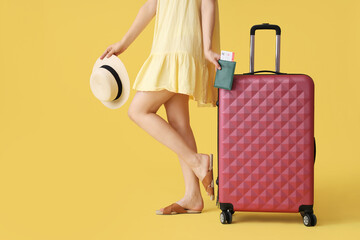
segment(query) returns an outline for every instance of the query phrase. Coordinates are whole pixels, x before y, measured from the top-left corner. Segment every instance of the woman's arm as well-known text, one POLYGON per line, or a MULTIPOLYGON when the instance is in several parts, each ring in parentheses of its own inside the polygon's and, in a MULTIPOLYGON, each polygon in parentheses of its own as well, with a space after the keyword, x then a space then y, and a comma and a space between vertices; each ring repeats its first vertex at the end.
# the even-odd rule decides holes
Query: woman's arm
POLYGON ((140 9, 134 21, 128 31, 120 41, 114 44, 110 45, 102 55, 99 59, 103 59, 104 56, 109 57, 114 54, 118 55, 126 50, 129 46, 138 36, 148 24, 156 14, 157 2, 157 0, 147 0, 147 1, 140 9))
POLYGON ((214 64, 217 69, 221 69, 221 67, 218 62, 219 58, 220 60, 220 55, 217 53, 213 52, 211 47, 212 45, 212 41, 213 31, 215 23, 215 1, 217 0, 202 0, 201 5, 201 14, 202 30, 203 40, 204 54, 206 58, 207 59, 214 64))

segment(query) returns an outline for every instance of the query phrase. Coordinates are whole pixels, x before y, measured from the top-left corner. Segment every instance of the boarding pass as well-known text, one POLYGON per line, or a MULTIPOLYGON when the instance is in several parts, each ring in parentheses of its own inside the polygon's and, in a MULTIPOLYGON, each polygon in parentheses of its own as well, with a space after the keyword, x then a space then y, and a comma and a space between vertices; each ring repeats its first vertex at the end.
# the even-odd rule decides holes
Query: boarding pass
POLYGON ((225 51, 221 51, 221 58, 219 59, 229 61, 234 61, 234 52, 225 51))

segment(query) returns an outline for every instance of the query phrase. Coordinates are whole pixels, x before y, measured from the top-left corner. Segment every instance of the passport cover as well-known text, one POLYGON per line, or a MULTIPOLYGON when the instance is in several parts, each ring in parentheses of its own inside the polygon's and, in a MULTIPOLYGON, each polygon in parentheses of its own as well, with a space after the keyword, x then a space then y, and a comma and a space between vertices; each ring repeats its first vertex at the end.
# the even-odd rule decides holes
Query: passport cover
POLYGON ((230 90, 232 89, 232 86, 234 74, 235 70, 236 62, 232 61, 228 61, 219 59, 218 62, 220 64, 221 68, 221 70, 217 69, 215 78, 214 87, 219 88, 230 90))

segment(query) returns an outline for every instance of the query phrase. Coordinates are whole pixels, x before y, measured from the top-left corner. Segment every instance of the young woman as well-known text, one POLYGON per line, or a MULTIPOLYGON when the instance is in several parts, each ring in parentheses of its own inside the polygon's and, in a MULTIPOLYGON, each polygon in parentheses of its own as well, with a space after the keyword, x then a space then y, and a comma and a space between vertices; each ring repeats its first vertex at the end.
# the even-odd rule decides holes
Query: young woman
POLYGON ((148 0, 140 9, 135 20, 121 41, 109 46, 100 58, 109 57, 114 54, 118 55, 125 51, 156 14, 153 43, 150 55, 146 60, 136 77, 133 87, 137 91, 130 105, 128 112, 130 119, 161 143, 168 147, 178 155, 185 182, 185 194, 183 198, 172 204, 155 212, 158 214, 197 213, 202 211, 204 205, 200 190, 199 181, 200 180, 211 199, 214 200, 214 189, 212 165, 212 155, 198 153, 193 133, 190 126, 188 102, 190 98, 198 102, 198 107, 216 107, 217 96, 217 89, 213 87, 216 70, 221 68, 218 62, 220 49, 218 5, 217 0, 148 0), (162 103, 165 107, 168 122, 156 114, 162 103))

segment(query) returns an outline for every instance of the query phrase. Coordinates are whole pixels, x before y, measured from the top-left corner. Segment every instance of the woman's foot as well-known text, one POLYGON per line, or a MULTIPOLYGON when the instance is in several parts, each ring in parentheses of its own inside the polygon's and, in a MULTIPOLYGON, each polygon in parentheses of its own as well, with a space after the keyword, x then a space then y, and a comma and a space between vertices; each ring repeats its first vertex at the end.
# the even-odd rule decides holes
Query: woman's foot
MULTIPOLYGON (((209 173, 210 163, 210 155, 197 153, 194 156, 196 162, 198 166, 193 169, 193 170, 195 174, 202 183, 204 184, 203 180, 207 176, 208 183, 207 183, 209 186, 206 187, 210 188, 210 185, 209 175, 212 176, 212 171, 211 169, 211 174, 209 173)), ((204 207, 204 203, 199 188, 197 187, 198 190, 195 190, 196 194, 186 194, 183 198, 176 202, 178 204, 182 207, 186 209, 188 209, 196 211, 201 211, 204 207)), ((213 192, 212 190, 212 194, 211 200, 213 200, 214 199, 213 192)), ((162 212, 163 212, 164 208, 160 208, 162 209, 156 210, 162 212)), ((211 184, 212 189, 213 191, 213 178, 211 184)), ((210 195, 208 191, 207 193, 209 195, 210 195)))
POLYGON ((197 154, 199 153, 195 154, 195 162, 199 163, 197 168, 196 166, 193 170, 201 182, 205 189, 211 200, 214 200, 214 188, 213 171, 212 166, 213 168, 212 159, 212 154, 209 155, 205 154, 197 154))
POLYGON ((199 165, 193 169, 193 170, 195 174, 199 179, 201 181, 202 181, 208 172, 210 164, 210 155, 198 153, 196 153, 195 156, 195 158, 199 165))
POLYGON ((204 207, 204 203, 202 198, 200 194, 199 196, 195 197, 184 197, 178 201, 177 202, 177 203, 185 208, 194 210, 201 211, 204 207))

